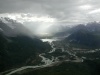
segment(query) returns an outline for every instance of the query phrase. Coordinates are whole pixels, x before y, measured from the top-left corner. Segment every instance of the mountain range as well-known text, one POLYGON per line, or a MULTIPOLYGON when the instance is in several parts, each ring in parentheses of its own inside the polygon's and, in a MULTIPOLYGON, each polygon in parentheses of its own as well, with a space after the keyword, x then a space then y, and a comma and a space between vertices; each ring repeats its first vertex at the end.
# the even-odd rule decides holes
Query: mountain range
POLYGON ((94 22, 93 23, 89 23, 86 25, 82 24, 84 25, 81 24, 70 29, 68 29, 70 30, 66 32, 70 34, 70 35, 63 40, 65 41, 74 47, 79 48, 100 48, 100 23, 94 22))
MULTIPOLYGON (((31 75, 35 74, 39 75, 43 74, 44 75, 67 75, 65 74, 72 75, 91 75, 92 70, 93 71, 93 75, 99 74, 98 69, 100 69, 100 62, 99 58, 100 58, 99 54, 100 44, 100 23, 98 22, 93 22, 85 24, 80 24, 76 26, 70 27, 64 26, 66 27, 61 26, 58 27, 58 30, 60 30, 59 28, 61 27, 61 31, 57 31, 58 33, 55 34, 54 37, 62 37, 64 38, 59 41, 48 42, 44 42, 40 40, 41 38, 33 34, 34 32, 33 33, 22 24, 14 20, 7 18, 1 18, 0 21, 0 72, 5 72, 0 74, 3 75, 4 74, 12 75, 8 73, 12 73, 14 75, 31 75), (79 53, 75 52, 74 54, 73 48, 79 49, 84 51, 85 50, 85 52, 82 53, 81 52, 79 53), (96 52, 92 53, 92 59, 90 59, 89 58, 91 58, 91 50, 94 50, 94 52, 96 48, 98 52, 96 52), (86 59, 83 60, 82 56, 86 56, 85 59, 88 56, 88 59, 86 59), (87 52, 89 53, 86 54, 84 53, 87 52), (86 50, 89 50, 90 52, 87 51, 86 50), (93 69, 91 67, 92 65, 93 69), (18 68, 21 67, 23 67, 22 68, 18 68), (24 70, 22 71, 21 69, 22 69, 24 70), (21 71, 16 71, 19 70, 21 71), (98 60, 97 58, 98 56, 98 60), (45 65, 42 65, 43 64, 45 65), (23 69, 24 68, 26 69, 23 69)), ((56 28, 55 26, 54 28, 56 28)))

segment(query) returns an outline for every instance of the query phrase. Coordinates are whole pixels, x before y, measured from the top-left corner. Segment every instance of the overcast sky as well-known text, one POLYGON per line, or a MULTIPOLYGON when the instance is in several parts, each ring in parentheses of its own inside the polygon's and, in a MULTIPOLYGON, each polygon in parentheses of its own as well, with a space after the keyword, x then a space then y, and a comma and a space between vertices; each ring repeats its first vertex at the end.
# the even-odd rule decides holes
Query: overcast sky
POLYGON ((51 24, 55 22, 58 24, 63 24, 67 25, 71 24, 84 23, 94 21, 100 21, 100 0, 0 0, 0 16, 8 16, 14 18, 18 20, 35 21, 49 22, 47 23, 51 22, 51 24))

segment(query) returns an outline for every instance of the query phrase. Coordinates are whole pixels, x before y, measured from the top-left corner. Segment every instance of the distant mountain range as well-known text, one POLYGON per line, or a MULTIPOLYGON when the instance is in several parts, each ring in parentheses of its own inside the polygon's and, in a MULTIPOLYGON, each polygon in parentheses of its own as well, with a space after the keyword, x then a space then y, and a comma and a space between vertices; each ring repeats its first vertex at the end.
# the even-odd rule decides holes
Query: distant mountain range
POLYGON ((83 24, 82 26, 82 24, 74 27, 72 28, 68 31, 66 32, 69 33, 71 33, 69 34, 71 35, 66 38, 65 38, 64 42, 65 41, 74 47, 79 48, 100 48, 100 23, 94 22, 93 23, 89 23, 86 25, 83 24))
POLYGON ((89 22, 91 23, 84 24, 80 24, 74 27, 71 28, 71 30, 70 28, 68 32, 71 33, 81 30, 86 30, 90 32, 96 32, 97 33, 98 32, 99 34, 100 30, 100 23, 96 22, 89 22))

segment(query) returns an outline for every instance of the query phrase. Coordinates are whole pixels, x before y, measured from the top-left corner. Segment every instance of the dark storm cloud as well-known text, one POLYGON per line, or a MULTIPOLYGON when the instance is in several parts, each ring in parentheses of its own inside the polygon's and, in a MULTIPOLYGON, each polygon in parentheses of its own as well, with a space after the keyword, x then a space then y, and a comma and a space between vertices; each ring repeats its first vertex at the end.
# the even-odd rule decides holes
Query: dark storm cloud
POLYGON ((93 21, 93 18, 95 18, 95 16, 97 17, 96 20, 99 20, 100 18, 98 17, 95 15, 87 14, 89 13, 100 8, 100 0, 0 0, 0 13, 29 13, 36 14, 45 15, 49 15, 49 16, 57 19, 59 23, 81 23, 86 22, 93 21))

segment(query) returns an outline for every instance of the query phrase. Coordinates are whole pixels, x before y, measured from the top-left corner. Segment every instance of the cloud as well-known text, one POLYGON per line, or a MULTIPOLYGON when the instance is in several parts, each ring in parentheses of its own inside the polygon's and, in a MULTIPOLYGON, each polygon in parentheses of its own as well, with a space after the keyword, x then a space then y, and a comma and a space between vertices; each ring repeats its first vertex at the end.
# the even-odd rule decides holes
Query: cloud
MULTIPOLYGON (((95 13, 99 11, 99 9, 96 9, 100 7, 100 0, 0 0, 0 13, 2 14, 7 13, 12 14, 16 13, 19 14, 21 13, 25 14, 29 13, 33 15, 35 14, 36 15, 43 16, 39 18, 41 19, 38 18, 33 19, 35 20, 36 19, 41 20, 42 20, 42 18, 45 16, 49 16, 50 18, 48 19, 54 18, 52 19, 56 19, 56 22, 57 20, 59 24, 73 24, 84 23, 89 22, 94 20, 90 18, 92 17, 93 19, 94 17, 92 14, 87 14, 90 13, 95 13)), ((47 21, 49 20, 45 18, 44 20, 47 21)), ((96 18, 97 15, 95 15, 96 18)), ((26 19, 25 16, 24 19, 26 19)), ((99 18, 98 19, 99 21, 99 18)))
POLYGON ((93 14, 100 13, 100 8, 98 9, 96 9, 89 12, 89 14, 93 14))

